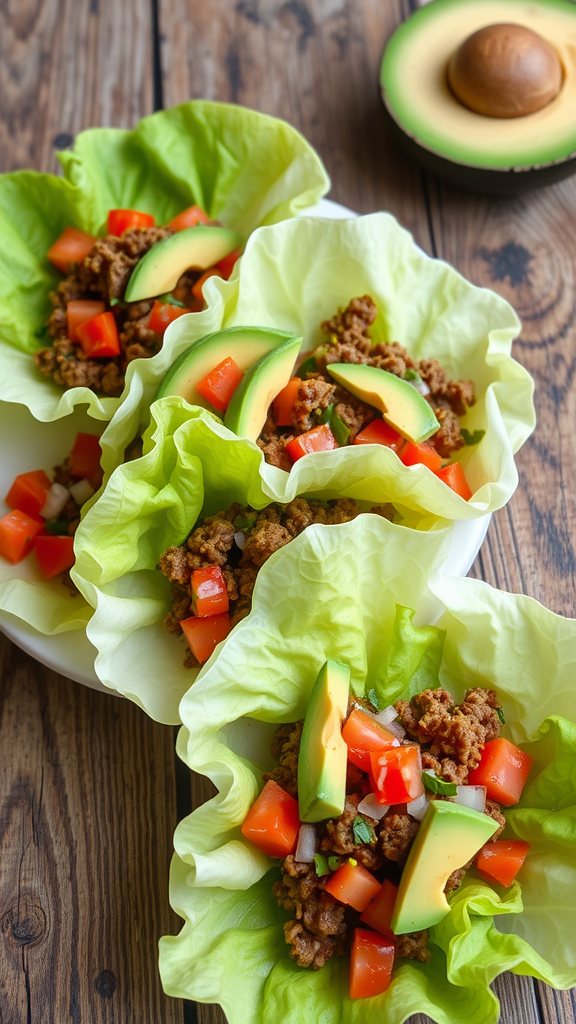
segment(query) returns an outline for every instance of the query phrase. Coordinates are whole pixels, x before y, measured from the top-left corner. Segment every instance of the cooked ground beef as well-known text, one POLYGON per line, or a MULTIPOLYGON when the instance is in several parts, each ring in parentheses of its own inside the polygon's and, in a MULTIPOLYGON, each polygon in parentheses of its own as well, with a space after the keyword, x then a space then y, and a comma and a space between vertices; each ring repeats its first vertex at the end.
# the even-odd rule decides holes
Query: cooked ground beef
POLYGON ((264 781, 273 780, 292 796, 297 799, 297 779, 298 757, 303 724, 302 720, 292 724, 282 725, 276 730, 271 750, 272 755, 278 763, 278 767, 263 776, 264 781))
MULTIPOLYGON (((274 503, 259 511, 235 503, 227 509, 205 519, 201 525, 195 528, 183 545, 171 548, 161 556, 158 566, 173 585, 172 607, 165 619, 165 625, 173 633, 182 634, 180 622, 193 614, 191 592, 191 579, 193 570, 215 564, 222 569, 227 587, 233 625, 247 615, 250 610, 253 591, 258 571, 271 555, 301 533, 308 526, 316 523, 331 525, 351 521, 363 511, 352 499, 346 498, 322 502, 296 498, 285 506, 274 503), (243 537, 243 550, 235 543, 235 535, 241 531, 243 537)), ((391 520, 395 512, 392 505, 372 507, 371 512, 391 520)), ((189 651, 185 663, 191 667, 198 664, 189 651)))
MULTIPOLYGON (((154 300, 126 303, 122 301, 128 280, 138 260, 156 243, 173 234, 169 227, 150 227, 128 230, 120 237, 110 235, 96 240, 93 248, 82 264, 70 264, 68 274, 50 296, 54 310, 47 322, 47 329, 53 340, 52 346, 36 352, 34 358, 39 371, 64 388, 84 386, 111 396, 119 396, 123 390, 126 367, 133 359, 154 356, 162 346, 162 337, 147 326, 154 300), (104 302, 107 310, 113 311, 118 330, 121 352, 117 357, 92 358, 85 356, 81 346, 69 339, 66 311, 67 302, 75 299, 96 299, 104 302)), ((188 271, 180 279, 174 291, 174 297, 192 310, 200 308, 190 289, 201 273, 188 271)))
POLYGON ((282 865, 282 878, 274 884, 273 891, 280 905, 295 917, 284 926, 286 941, 291 945, 291 954, 299 966, 320 969, 335 952, 343 953, 346 949, 347 926, 345 919, 347 907, 323 890, 328 878, 318 877, 314 865, 297 863, 292 855, 286 857, 282 865))

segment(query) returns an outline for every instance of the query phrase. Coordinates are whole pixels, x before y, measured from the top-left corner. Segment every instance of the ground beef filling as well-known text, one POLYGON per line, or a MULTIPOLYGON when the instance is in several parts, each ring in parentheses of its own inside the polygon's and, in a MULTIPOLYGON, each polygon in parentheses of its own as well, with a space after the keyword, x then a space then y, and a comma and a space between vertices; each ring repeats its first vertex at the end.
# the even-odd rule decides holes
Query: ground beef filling
MULTIPOLYGON (((172 584, 172 606, 164 621, 170 632, 182 634, 181 621, 192 615, 191 577, 194 570, 205 566, 216 565, 221 568, 227 587, 233 626, 250 612, 253 589, 259 569, 274 552, 288 543, 310 525, 317 523, 329 525, 347 522, 357 517, 362 511, 355 501, 346 498, 322 502, 297 498, 285 506, 274 503, 259 511, 236 503, 225 510, 207 518, 193 530, 183 545, 171 548, 160 557, 159 568, 172 584)), ((391 520, 395 511, 392 505, 374 506, 370 511, 391 520)), ((189 651, 184 664, 192 668, 199 663, 189 651)))
MULTIPOLYGON (((93 248, 82 264, 71 264, 68 274, 49 296, 54 309, 47 322, 47 329, 54 344, 35 353, 34 358, 39 371, 64 388, 84 386, 111 396, 119 396, 123 389, 126 368, 133 359, 151 357, 161 349, 162 335, 150 330, 148 323, 154 300, 127 303, 122 300, 130 275, 140 258, 157 242, 173 234, 169 227, 152 227, 128 230, 120 237, 110 235, 96 240, 93 248), (118 330, 121 352, 117 357, 92 358, 85 356, 80 345, 69 338, 66 311, 67 302, 78 299, 103 300, 107 310, 114 314, 118 330)), ((175 299, 194 311, 200 307, 190 291, 201 272, 188 271, 180 279, 173 293, 175 299)))
POLYGON ((415 371, 430 390, 426 397, 440 424, 440 428, 428 441, 443 458, 448 458, 465 444, 458 420, 475 401, 474 386, 470 380, 451 381, 436 359, 413 360, 398 342, 373 344, 368 332, 377 317, 377 308, 369 295, 354 299, 331 319, 322 323, 321 328, 326 335, 326 341, 314 350, 315 367, 305 374, 294 404, 291 427, 276 427, 272 407, 257 443, 264 453, 267 462, 289 471, 293 463, 286 450, 286 444, 297 436, 318 425, 329 406, 334 405, 334 411, 350 431, 348 443, 352 443, 357 435, 377 414, 375 409, 363 403, 331 379, 325 367, 336 362, 363 364, 378 367, 404 379, 407 370, 415 371))
MULTIPOLYGON (((398 701, 395 706, 409 737, 422 745, 422 755, 433 749, 438 775, 445 764, 461 785, 467 780, 469 769, 477 764, 484 744, 499 735, 498 700, 494 691, 476 688, 467 691, 464 700, 458 705, 446 690, 427 690, 408 701, 398 701)), ((298 863, 291 854, 281 864, 281 878, 272 886, 278 902, 292 917, 283 927, 291 955, 301 967, 321 968, 331 956, 350 952, 354 929, 360 925, 358 913, 324 891, 329 875, 317 876, 315 864, 298 863)), ((381 880, 388 878, 397 885, 420 823, 406 812, 405 807, 392 808, 379 822, 357 810, 365 790, 362 786, 363 772, 349 764, 346 802, 343 814, 336 819, 317 824, 317 848, 325 857, 354 858, 381 880), (352 825, 359 815, 369 827, 372 836, 368 842, 357 843, 352 825)), ((297 798, 297 768, 303 721, 279 726, 270 749, 278 766, 264 776, 265 781, 272 779, 293 796, 297 798)), ((427 962, 431 957, 426 930, 397 937, 396 956, 427 962)), ((507 822, 498 804, 487 799, 485 812, 500 825, 490 842, 498 838, 507 822)), ((459 886, 470 862, 450 875, 445 887, 447 894, 459 886)))

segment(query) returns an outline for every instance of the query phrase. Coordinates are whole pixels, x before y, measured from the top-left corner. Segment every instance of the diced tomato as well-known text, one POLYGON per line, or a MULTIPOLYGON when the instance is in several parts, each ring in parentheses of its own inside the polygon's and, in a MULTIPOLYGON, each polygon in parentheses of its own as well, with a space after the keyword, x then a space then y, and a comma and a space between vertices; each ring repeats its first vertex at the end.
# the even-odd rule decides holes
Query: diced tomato
POLYGON ((440 470, 442 461, 441 457, 435 449, 431 445, 426 442, 417 445, 407 440, 400 453, 400 458, 404 465, 411 466, 421 464, 425 466, 435 473, 440 470))
POLYGON ((132 229, 153 227, 155 223, 155 219, 153 215, 140 211, 129 209, 117 209, 109 211, 107 222, 107 234, 119 237, 126 231, 132 229))
POLYGON ((208 224, 212 221, 209 216, 202 208, 197 205, 192 205, 181 212, 170 221, 167 226, 176 232, 202 224, 208 224))
POLYGON ((421 753, 419 744, 406 744, 399 747, 379 752, 370 753, 371 767, 371 773, 375 787, 375 794, 381 804, 390 805, 410 802, 420 796, 424 791, 421 775, 421 753))
POLYGON ((354 440, 353 444, 379 444, 390 448, 398 454, 406 442, 404 438, 393 428, 383 420, 378 418, 369 423, 364 429, 357 434, 354 440))
POLYGON ((360 920, 369 926, 384 934, 389 934, 391 931, 391 920, 398 889, 388 878, 383 883, 380 890, 368 905, 366 909, 361 916, 360 920))
POLYGON ((192 311, 187 308, 183 308, 167 302, 163 303, 156 299, 149 317, 148 325, 151 330, 160 335, 164 333, 169 324, 181 316, 192 311))
POLYGON ((73 227, 67 227, 48 251, 47 258, 61 271, 66 274, 69 264, 83 262, 95 244, 96 238, 89 234, 73 227))
POLYGON ((73 545, 73 536, 65 536, 47 535, 45 536, 37 536, 34 541, 34 548, 40 569, 46 579, 51 579, 60 573, 72 567, 75 560, 73 545))
POLYGON ((230 617, 226 611, 220 614, 202 618, 192 616, 180 622, 188 646, 200 664, 206 662, 212 654, 216 646, 227 637, 232 628, 230 617))
POLYGON ((287 385, 281 390, 273 401, 274 419, 277 426, 288 426, 292 425, 292 411, 302 380, 298 377, 294 377, 289 380, 287 385))
POLYGON ((21 474, 16 477, 6 497, 6 503, 10 509, 16 509, 33 518, 39 518, 40 511, 45 503, 47 495, 52 483, 44 470, 37 470, 21 474))
POLYGON ((13 564, 19 563, 32 549, 36 535, 43 529, 43 522, 35 519, 16 509, 0 518, 0 555, 13 564))
POLYGON ((77 330, 80 325, 105 311, 105 303, 101 301, 91 300, 72 300, 67 303, 66 310, 68 331, 68 335, 71 341, 76 342, 80 341, 77 330))
POLYGON ((472 492, 467 482, 462 466, 458 463, 452 463, 436 471, 437 476, 466 501, 472 497, 472 492))
POLYGON ((355 765, 364 771, 369 772, 371 767, 370 756, 370 751, 379 751, 400 746, 400 740, 377 722, 373 717, 363 710, 356 708, 350 714, 342 729, 342 736, 348 747, 348 759, 355 765))
POLYGON ((227 281, 230 277, 235 264, 242 254, 242 250, 239 248, 234 249, 214 265, 221 273, 222 277, 227 281))
POLYGON ((204 399, 210 403, 218 412, 224 412, 228 405, 236 388, 245 374, 231 357, 227 357, 205 376, 197 385, 197 389, 204 399))
POLYGON ((293 462, 308 454, 320 451, 338 449, 338 444, 328 424, 323 424, 298 436, 286 444, 286 450, 293 462))
POLYGON ((100 465, 101 453, 100 440, 98 436, 83 432, 79 432, 76 437, 69 458, 70 472, 77 479, 87 479, 94 490, 98 489, 102 480, 103 472, 100 465))
POLYGON ((487 797, 505 806, 511 806, 519 801, 524 785, 534 759, 505 738, 500 737, 485 744, 478 767, 469 772, 468 784, 486 786, 487 797))
POLYGON ((520 840, 498 840, 486 843, 479 853, 477 859, 477 868, 484 874, 494 879, 506 887, 510 886, 522 866, 530 848, 530 843, 520 840))
POLYGON ((228 611, 229 605, 228 592, 221 568, 217 566, 207 566, 193 571, 191 577, 191 591, 194 614, 199 617, 213 616, 228 611))
POLYGON ((80 344, 85 355, 92 358, 112 357, 120 354, 120 344, 116 322, 112 312, 105 312, 91 318, 78 326, 77 331, 80 344))
POLYGON ((297 800, 280 787, 275 781, 269 779, 255 802, 251 807, 241 827, 242 834, 267 855, 271 857, 285 857, 294 852, 297 842, 300 824, 297 800))
POLYGON ((366 929, 355 929, 351 953, 350 968, 350 998, 355 999, 381 995, 390 985, 396 945, 396 941, 393 936, 384 937, 366 929))
POLYGON ((358 911, 363 912, 370 902, 379 891, 382 884, 362 865, 348 858, 330 877, 325 887, 325 891, 329 893, 341 902, 348 904, 358 911))
POLYGON ((200 302, 204 301, 203 289, 204 285, 209 278, 216 276, 223 278, 223 274, 215 267, 211 267, 205 271, 192 287, 191 291, 193 296, 200 302))

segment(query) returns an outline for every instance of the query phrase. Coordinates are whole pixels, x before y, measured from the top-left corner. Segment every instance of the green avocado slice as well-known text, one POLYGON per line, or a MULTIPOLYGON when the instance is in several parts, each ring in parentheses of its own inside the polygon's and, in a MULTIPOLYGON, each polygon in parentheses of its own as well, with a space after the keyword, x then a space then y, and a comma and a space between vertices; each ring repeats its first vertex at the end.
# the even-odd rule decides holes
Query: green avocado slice
POLYGON ((230 328, 210 334, 198 340, 177 359, 162 382, 156 397, 160 398, 173 395, 182 396, 189 404, 212 410, 211 404, 198 392, 196 385, 212 370, 228 357, 232 357, 241 370, 245 372, 266 354, 292 338, 289 333, 260 327, 243 326, 230 328))
POLYGON ((269 405, 287 383, 291 375, 303 338, 294 336, 270 351, 250 367, 234 392, 225 414, 224 425, 240 436, 256 441, 266 421, 269 405))
POLYGON ((402 873, 391 922, 393 934, 403 934, 426 929, 439 922, 449 913, 450 907, 444 892, 444 887, 450 875, 473 857, 490 838, 498 828, 497 822, 489 816, 462 805, 443 800, 431 800, 417 832, 402 873))
POLYGON ((429 403, 410 383, 383 369, 363 364, 331 363, 326 368, 331 377, 362 401, 380 410, 385 421, 411 442, 420 444, 441 428, 429 403))
POLYGON ((316 822, 339 816, 344 811, 345 801, 347 761, 347 746, 342 737, 342 722, 346 718, 350 681, 350 668, 330 658, 322 667, 312 690, 303 726, 298 763, 298 787, 299 815, 302 822, 316 822))
POLYGON ((137 263, 128 282, 124 297, 126 302, 138 301, 171 292, 184 272, 189 268, 208 269, 241 244, 241 236, 235 232, 223 227, 204 225, 199 225, 178 232, 156 243, 137 263))

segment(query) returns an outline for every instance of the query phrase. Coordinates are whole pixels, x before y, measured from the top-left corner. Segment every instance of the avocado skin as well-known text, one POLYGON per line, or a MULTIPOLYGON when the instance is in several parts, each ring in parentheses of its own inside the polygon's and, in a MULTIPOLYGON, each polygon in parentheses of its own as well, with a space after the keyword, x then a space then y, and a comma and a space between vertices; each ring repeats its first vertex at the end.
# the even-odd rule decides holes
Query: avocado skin
POLYGON ((213 265, 241 244, 241 237, 235 232, 223 227, 204 225, 199 225, 176 233, 154 244, 135 266, 127 285, 124 298, 126 302, 139 301, 172 291, 181 275, 189 268, 194 267, 204 270, 213 265))
POLYGON ((270 403, 288 382, 302 342, 302 337, 292 336, 285 342, 276 347, 251 366, 234 392, 225 414, 224 425, 239 436, 256 441, 266 421, 270 403))
POLYGON ((422 443, 439 429, 440 425, 431 407, 424 397, 408 382, 385 370, 364 364, 331 363, 326 366, 330 376, 362 401, 382 411, 384 420, 404 437, 416 444, 422 443))
POLYGON ((450 907, 443 890, 450 875, 473 857, 498 829, 497 821, 487 815, 450 801, 432 799, 429 804, 410 850, 400 881, 391 923, 393 934, 404 934, 429 928, 438 923, 449 913, 450 907))
POLYGON ((345 802, 347 759, 347 747, 341 733, 343 721, 346 717, 350 683, 350 668, 329 658, 322 667, 312 690, 303 726, 298 763, 298 795, 300 821, 312 823, 339 816, 344 810, 345 802))

